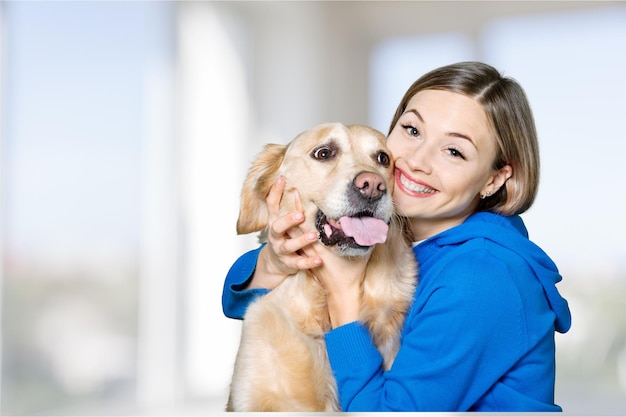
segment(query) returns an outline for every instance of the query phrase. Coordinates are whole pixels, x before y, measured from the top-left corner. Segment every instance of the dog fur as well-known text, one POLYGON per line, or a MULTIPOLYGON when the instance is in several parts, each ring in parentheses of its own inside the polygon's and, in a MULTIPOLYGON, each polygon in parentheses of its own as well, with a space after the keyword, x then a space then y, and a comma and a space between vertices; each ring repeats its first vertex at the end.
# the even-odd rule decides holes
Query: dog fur
MULTIPOLYGON (((393 184, 393 162, 383 134, 367 126, 330 123, 317 126, 300 134, 287 145, 267 144, 252 164, 242 190, 237 232, 243 234, 265 230, 268 220, 266 197, 279 175, 285 176, 286 185, 280 207, 281 214, 295 210, 293 190, 298 189, 305 214, 305 230, 318 229, 320 241, 330 247, 337 256, 370 256, 362 286, 362 303, 360 319, 368 328, 377 347, 383 356, 385 370, 391 367, 399 346, 400 333, 417 284, 417 264, 406 235, 403 220, 394 213, 391 197, 393 184), (389 225, 385 243, 358 245, 353 237, 345 236, 339 221, 343 216, 379 218, 389 225)), ((336 385, 327 357, 324 336, 331 328, 326 302, 325 289, 309 270, 302 270, 250 305, 243 320, 241 338, 231 383, 227 411, 292 411, 340 411, 336 385)))

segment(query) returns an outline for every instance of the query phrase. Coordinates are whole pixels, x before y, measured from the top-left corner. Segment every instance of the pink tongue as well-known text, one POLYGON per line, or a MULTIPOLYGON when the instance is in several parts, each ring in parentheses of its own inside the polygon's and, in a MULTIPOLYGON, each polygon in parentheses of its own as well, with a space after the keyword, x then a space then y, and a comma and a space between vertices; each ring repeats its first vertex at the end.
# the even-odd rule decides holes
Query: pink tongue
POLYGON ((362 246, 371 246, 378 243, 383 243, 385 242, 388 230, 388 225, 381 219, 369 217, 349 217, 345 216, 340 218, 341 228, 346 236, 353 237, 356 243, 362 246))

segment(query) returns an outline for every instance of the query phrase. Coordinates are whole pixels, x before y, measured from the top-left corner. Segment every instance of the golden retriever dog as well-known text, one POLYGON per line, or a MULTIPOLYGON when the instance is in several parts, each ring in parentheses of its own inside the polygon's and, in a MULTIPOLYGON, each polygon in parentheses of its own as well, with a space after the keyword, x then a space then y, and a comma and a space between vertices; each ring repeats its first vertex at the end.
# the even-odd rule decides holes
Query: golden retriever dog
MULTIPOLYGON (((317 126, 300 134, 287 145, 267 144, 251 166, 241 192, 241 204, 237 227, 238 235, 265 230, 268 222, 266 196, 280 174, 286 178, 286 186, 280 206, 281 215, 296 209, 294 191, 298 190, 305 216, 304 229, 309 230, 318 229, 320 242, 329 247, 336 256, 369 256, 365 276, 362 282, 362 303, 360 319, 368 328, 377 347, 384 358, 385 370, 391 367, 399 346, 400 333, 417 284, 417 264, 399 216, 395 215, 391 198, 393 183, 393 163, 382 133, 366 126, 331 123, 317 126)), ((262 411, 340 411, 336 385, 326 352, 324 334, 331 329, 324 288, 311 270, 301 270, 249 306, 242 323, 242 332, 230 388, 227 410, 251 412, 262 411)))

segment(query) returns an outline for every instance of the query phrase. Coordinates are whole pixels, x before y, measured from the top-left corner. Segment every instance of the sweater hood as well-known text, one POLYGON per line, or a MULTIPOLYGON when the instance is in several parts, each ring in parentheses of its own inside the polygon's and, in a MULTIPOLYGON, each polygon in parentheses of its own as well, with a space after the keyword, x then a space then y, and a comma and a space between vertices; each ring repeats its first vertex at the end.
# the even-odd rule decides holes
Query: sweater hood
POLYGON ((562 279, 555 264, 541 248, 528 239, 528 232, 520 216, 504 216, 488 212, 480 212, 471 216, 462 224, 431 238, 431 243, 437 245, 450 245, 461 244, 466 241, 476 238, 484 238, 514 252, 523 258, 531 267, 542 286, 551 308, 556 315, 555 328, 558 332, 563 333, 567 332, 571 325, 571 315, 567 301, 559 293, 555 285, 562 279))

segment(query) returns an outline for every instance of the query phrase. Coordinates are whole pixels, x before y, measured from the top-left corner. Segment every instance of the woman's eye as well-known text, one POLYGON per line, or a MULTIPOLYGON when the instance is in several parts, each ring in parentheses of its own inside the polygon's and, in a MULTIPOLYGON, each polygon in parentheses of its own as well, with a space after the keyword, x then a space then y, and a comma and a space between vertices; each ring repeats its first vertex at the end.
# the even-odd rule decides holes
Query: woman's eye
POLYGON ((403 127, 408 134, 415 137, 419 137, 419 132, 415 127, 408 125, 403 126, 403 127))
POLYGON ((312 157, 318 160, 325 160, 330 158, 334 156, 334 154, 333 149, 327 146, 321 146, 313 151, 311 155, 312 155, 312 157))
POLYGON ((446 149, 447 153, 452 156, 460 158, 465 159, 464 155, 458 149, 450 147, 446 149))

